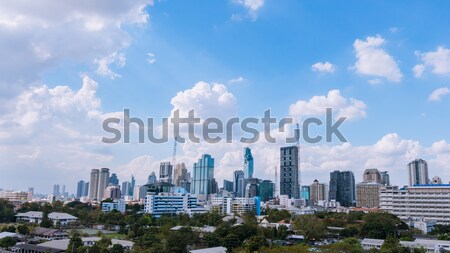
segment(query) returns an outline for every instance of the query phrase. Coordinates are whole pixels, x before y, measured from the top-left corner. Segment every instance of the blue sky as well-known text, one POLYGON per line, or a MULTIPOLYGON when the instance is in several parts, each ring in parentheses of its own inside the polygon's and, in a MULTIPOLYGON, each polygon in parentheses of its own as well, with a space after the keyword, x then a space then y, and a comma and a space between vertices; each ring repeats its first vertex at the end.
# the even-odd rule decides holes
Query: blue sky
MULTIPOLYGON (((93 4, 85 2, 79 5, 46 2, 45 6, 58 11, 51 13, 45 9, 22 2, 8 4, 0 8, 0 46, 6 63, 2 63, 1 97, 0 146, 2 151, 0 168, 5 176, 0 179, 0 188, 23 190, 33 185, 41 192, 49 192, 53 183, 65 184, 73 192, 77 180, 88 178, 89 169, 107 166, 118 173, 121 180, 126 180, 132 173, 136 174, 138 183, 143 183, 147 174, 158 169, 158 162, 171 159, 173 144, 122 144, 106 145, 98 142, 102 134, 101 121, 106 115, 117 114, 127 107, 135 117, 158 119, 170 116, 173 109, 205 108, 205 115, 223 117, 234 115, 241 117, 261 116, 269 107, 275 117, 323 116, 319 112, 326 105, 336 106, 335 111, 351 118, 344 123, 342 130, 349 143, 321 143, 314 145, 304 144, 303 162, 304 182, 309 183, 316 178, 327 182, 329 170, 353 170, 357 180, 364 168, 373 167, 390 171, 396 184, 406 184, 406 163, 412 159, 422 157, 430 162, 430 175, 440 175, 447 183, 450 179, 449 117, 445 113, 450 107, 450 37, 449 30, 448 1, 347 1, 345 5, 338 1, 281 1, 259 0, 202 1, 196 2, 167 0, 151 3, 143 1, 113 5, 103 1, 93 4), (221 93, 233 97, 222 106, 208 108, 221 93), (210 94, 212 98, 204 100, 194 95, 201 92, 210 94), (215 83, 222 85, 219 95, 212 92, 215 83), (78 92, 84 83, 86 88, 90 92, 78 92), (209 86, 195 86, 200 81, 206 82, 209 86)), ((179 145, 177 161, 186 162, 188 170, 204 151, 215 155, 219 182, 241 166, 242 143, 229 145, 179 145)), ((273 179, 273 167, 277 164, 279 144, 258 143, 250 146, 254 151, 256 176, 273 179)))

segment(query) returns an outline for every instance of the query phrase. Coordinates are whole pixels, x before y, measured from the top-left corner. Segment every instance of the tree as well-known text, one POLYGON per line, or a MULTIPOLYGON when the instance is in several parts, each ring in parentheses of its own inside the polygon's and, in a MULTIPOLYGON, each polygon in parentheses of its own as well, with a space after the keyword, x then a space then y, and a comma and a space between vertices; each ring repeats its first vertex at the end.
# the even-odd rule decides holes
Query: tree
POLYGON ((18 233, 22 234, 23 235, 28 235, 30 231, 29 232, 29 228, 26 224, 22 224, 18 226, 17 229, 18 233))
POLYGON ((14 238, 10 237, 5 237, 1 239, 0 240, 0 248, 8 249, 9 248, 15 245, 16 245, 16 240, 14 238))
POLYGON ((222 238, 218 235, 215 233, 205 233, 203 236, 203 240, 207 247, 218 247, 218 246, 222 245, 222 238))
POLYGON ((296 217, 293 221, 293 226, 294 230, 298 230, 304 235, 306 240, 308 241, 312 241, 317 240, 323 237, 326 231, 325 227, 322 221, 314 215, 303 215, 296 217))
POLYGON ((111 249, 110 252, 111 253, 124 253, 124 249, 122 245, 118 244, 114 244, 111 249))
POLYGON ((354 238, 346 238, 341 242, 328 246, 327 248, 330 253, 338 252, 343 253, 360 253, 364 252, 363 248, 360 243, 358 239, 354 238))
POLYGON ((16 227, 13 225, 9 225, 11 226, 3 227, 2 231, 5 232, 15 233, 16 231, 16 227))
POLYGON ((70 239, 69 242, 66 252, 70 253, 74 253, 78 252, 78 249, 82 247, 83 247, 83 243, 81 238, 79 234, 78 233, 74 233, 70 239))
POLYGON ((266 246, 267 246, 267 242, 265 238, 261 236, 253 236, 246 242, 244 246, 247 250, 251 252, 258 251, 261 247, 266 246))
POLYGON ((179 253, 187 252, 186 251, 187 246, 193 241, 193 232, 191 228, 189 227, 183 227, 176 231, 170 231, 167 237, 166 236, 167 248, 168 252, 179 253))
POLYGON ((42 220, 40 224, 40 226, 45 228, 49 228, 53 226, 53 222, 48 218, 48 211, 43 211, 43 215, 42 220))
POLYGON ((239 239, 237 235, 233 234, 228 234, 224 239, 224 245, 227 249, 227 252, 232 252, 232 250, 240 245, 239 239))
POLYGON ((96 242, 96 244, 102 251, 102 252, 107 250, 112 244, 112 242, 110 238, 101 238, 100 240, 96 242))
POLYGON ((391 214, 385 213, 368 213, 364 218, 365 222, 361 228, 360 236, 365 237, 377 239, 385 239, 390 236, 397 236, 397 231, 400 229, 408 229, 408 226, 396 216, 391 214))

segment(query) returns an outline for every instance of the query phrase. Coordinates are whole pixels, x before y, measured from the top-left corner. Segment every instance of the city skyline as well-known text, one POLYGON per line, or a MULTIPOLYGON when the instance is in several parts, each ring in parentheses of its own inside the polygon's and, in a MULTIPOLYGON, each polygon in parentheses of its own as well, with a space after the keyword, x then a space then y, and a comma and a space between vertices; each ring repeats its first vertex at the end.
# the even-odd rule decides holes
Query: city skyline
MULTIPOLYGON (((183 117, 192 109, 202 121, 212 116, 224 122, 231 118, 263 117, 267 109, 278 119, 289 117, 300 123, 308 117, 324 118, 326 108, 332 108, 335 116, 347 116, 340 130, 349 142, 341 143, 335 138, 333 143, 301 144, 300 166, 304 185, 310 185, 316 177, 320 182, 328 182, 328 174, 333 170, 348 171, 360 176, 369 167, 389 172, 392 185, 408 185, 407 164, 415 159, 425 159, 428 164, 428 177, 440 176, 445 184, 450 180, 450 119, 442 115, 450 105, 450 42, 446 25, 450 19, 445 11, 450 4, 445 1, 426 3, 422 1, 353 3, 345 7, 337 2, 312 2, 256 0, 252 6, 241 1, 202 2, 196 5, 167 1, 155 2, 143 0, 110 5, 108 1, 77 6, 67 3, 28 3, 27 7, 11 1, 0 6, 0 37, 9 39, 1 45, 4 60, 0 69, 0 189, 25 190, 32 186, 37 193, 51 192, 53 184, 66 185, 66 192, 75 193, 78 180, 88 181, 92 169, 110 168, 124 182, 133 174, 136 178, 136 186, 144 184, 151 172, 158 172, 161 162, 173 161, 173 136, 164 144, 137 144, 137 129, 132 129, 129 144, 104 144, 101 139, 109 134, 102 129, 103 119, 111 117, 123 117, 123 108, 129 108, 132 117, 154 119, 155 129, 161 127, 161 118, 173 118, 177 109, 183 117)), ((261 140, 251 145, 243 143, 178 143, 176 157, 192 173, 193 165, 205 152, 215 158, 215 181, 232 180, 234 171, 242 168, 242 150, 249 145, 253 158, 253 178, 274 180, 274 167, 279 165, 279 148, 287 145, 281 142, 271 144, 261 140)), ((271 129, 280 141, 292 134, 292 125, 282 133, 273 125, 271 129)), ((323 134, 323 128, 311 126, 311 135, 323 134)), ((237 131, 232 136, 235 140, 244 137, 244 133, 237 131)))

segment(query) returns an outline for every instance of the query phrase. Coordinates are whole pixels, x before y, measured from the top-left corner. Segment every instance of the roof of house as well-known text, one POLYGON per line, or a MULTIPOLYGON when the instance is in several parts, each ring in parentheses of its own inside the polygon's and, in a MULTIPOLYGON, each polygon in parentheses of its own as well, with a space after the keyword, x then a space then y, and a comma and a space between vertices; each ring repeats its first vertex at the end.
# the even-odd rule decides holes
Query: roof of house
POLYGON ((68 235, 68 233, 63 231, 61 231, 57 229, 53 229, 40 227, 36 227, 32 232, 33 235, 44 236, 49 236, 64 235, 68 235))
MULTIPOLYGON (((70 239, 65 239, 61 240, 56 240, 48 241, 37 245, 41 246, 44 246, 50 248, 64 250, 66 250, 69 244, 70 239)), ((133 242, 132 241, 122 240, 112 239, 111 241, 113 245, 115 244, 119 244, 123 246, 123 247, 127 247, 131 248, 133 246, 133 242)), ((83 242, 96 242, 100 240, 102 238, 98 237, 83 237, 81 238, 83 242)))
POLYGON ((0 235, 0 239, 7 237, 20 237, 22 236, 16 233, 8 232, 1 232, 0 235))
MULTIPOLYGON (((66 213, 54 212, 48 214, 49 219, 59 220, 68 219, 76 219, 78 218, 74 216, 66 213)), ((29 211, 25 213, 19 213, 15 216, 17 217, 36 218, 41 219, 43 216, 43 212, 37 211, 29 211)))
POLYGON ((228 250, 224 247, 220 246, 221 247, 216 247, 202 249, 192 250, 191 249, 190 253, 226 253, 227 251, 228 250))

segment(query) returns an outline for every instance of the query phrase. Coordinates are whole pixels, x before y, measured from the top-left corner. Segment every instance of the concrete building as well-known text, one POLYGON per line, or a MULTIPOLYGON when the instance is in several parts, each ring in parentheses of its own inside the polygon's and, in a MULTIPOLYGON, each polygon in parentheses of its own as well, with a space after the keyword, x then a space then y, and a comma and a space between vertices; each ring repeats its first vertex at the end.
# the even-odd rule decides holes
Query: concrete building
POLYGON ((229 192, 233 192, 233 182, 228 180, 225 180, 224 178, 223 183, 223 189, 229 192))
POLYGON ((157 178, 155 172, 152 172, 148 177, 147 184, 153 184, 157 183, 157 178))
POLYGON ((110 185, 105 189, 103 199, 120 199, 121 197, 121 191, 120 187, 112 185, 110 185))
POLYGON ((124 200, 120 199, 117 199, 112 202, 102 202, 102 212, 110 212, 114 210, 116 210, 122 213, 125 213, 126 211, 126 203, 124 200))
POLYGON ((299 150, 297 146, 291 146, 289 147, 284 147, 280 148, 280 195, 287 195, 291 198, 299 198, 299 150))
POLYGON ((381 183, 381 173, 375 168, 371 168, 373 169, 366 169, 363 174, 363 182, 370 182, 381 183))
POLYGON ((98 191, 99 179, 99 175, 100 171, 97 169, 92 169, 91 172, 90 176, 89 189, 89 199, 92 200, 98 200, 98 191))
POLYGON ((215 190, 214 187, 218 183, 215 183, 214 176, 214 159, 208 154, 204 154, 193 166, 193 183, 191 193, 195 194, 200 200, 207 200, 209 194, 214 193, 215 190))
POLYGON ((161 162, 160 164, 160 168, 159 181, 162 182, 171 183, 172 185, 173 167, 170 163, 171 162, 161 162))
POLYGON ((137 201, 144 201, 148 190, 148 187, 144 185, 145 186, 135 186, 134 188, 134 192, 133 199, 137 201))
POLYGON ((229 215, 246 213, 247 212, 254 212, 258 215, 260 215, 260 202, 261 202, 259 197, 247 198, 243 198, 221 197, 211 197, 211 206, 213 211, 217 211, 223 214, 229 215))
POLYGON ((98 185, 98 191, 97 200, 101 201, 104 197, 106 187, 108 187, 110 174, 108 168, 102 168, 100 171, 98 185))
POLYGON ((341 172, 337 170, 330 173, 329 194, 329 200, 335 200, 345 207, 354 206, 355 204, 355 183, 354 174, 350 171, 345 171, 341 172))
MULTIPOLYGON (((65 213, 53 212, 48 214, 48 218, 55 224, 53 225, 59 224, 63 225, 63 226, 75 221, 79 219, 78 218, 69 214, 65 213)), ((19 221, 23 221, 31 223, 35 223, 39 224, 42 222, 43 216, 43 212, 35 211, 28 211, 30 212, 22 213, 18 213, 15 218, 19 221)))
POLYGON ((173 184, 176 186, 181 186, 181 181, 184 180, 188 180, 187 175, 188 177, 188 173, 186 167, 184 163, 179 163, 177 164, 176 164, 174 173, 173 178, 173 184))
POLYGON ((381 181, 380 183, 385 186, 390 186, 390 178, 388 172, 389 171, 382 171, 384 172, 380 172, 381 177, 381 181))
POLYGON ((380 204, 380 191, 383 185, 379 183, 375 182, 361 182, 356 185, 356 207, 375 208, 379 208, 380 204))
POLYGON ((16 203, 22 203, 32 201, 32 192, 16 191, 0 191, 0 198, 8 200, 9 202, 16 203))
POLYGON ((84 180, 79 180, 77 184, 77 192, 76 196, 78 200, 79 199, 82 197, 85 197, 89 195, 89 182, 85 182, 84 180))
POLYGON ((408 164, 409 182, 409 186, 420 185, 428 184, 429 183, 428 170, 428 166, 426 161, 421 159, 416 159, 408 164))
POLYGON ((435 221, 441 224, 450 224, 450 184, 444 185, 420 185, 403 188, 399 188, 398 186, 390 186, 380 189, 380 208, 383 210, 396 215, 403 220, 412 220, 421 219, 425 221, 435 221))
POLYGON ((320 182, 316 179, 310 186, 310 204, 313 205, 311 206, 316 205, 321 201, 327 200, 326 193, 326 185, 322 183, 318 183, 320 182))
POLYGON ((152 215, 158 217, 164 214, 173 214, 186 213, 190 215, 197 213, 202 213, 207 212, 202 206, 198 205, 198 200, 194 195, 186 194, 160 194, 158 195, 147 195, 145 199, 144 212, 152 215))
MULTIPOLYGON (((404 247, 407 247, 411 249, 425 249, 425 253, 435 253, 448 252, 450 249, 450 241, 437 240, 425 239, 416 239, 413 241, 400 241, 399 244, 404 247)), ((383 244, 384 244, 384 240, 380 239, 376 239, 364 238, 361 243, 362 246, 365 251, 370 251, 368 250, 375 249, 380 250, 383 244)))
POLYGON ((110 177, 109 178, 109 185, 118 186, 119 186, 119 180, 116 174, 117 173, 112 173, 110 177))

